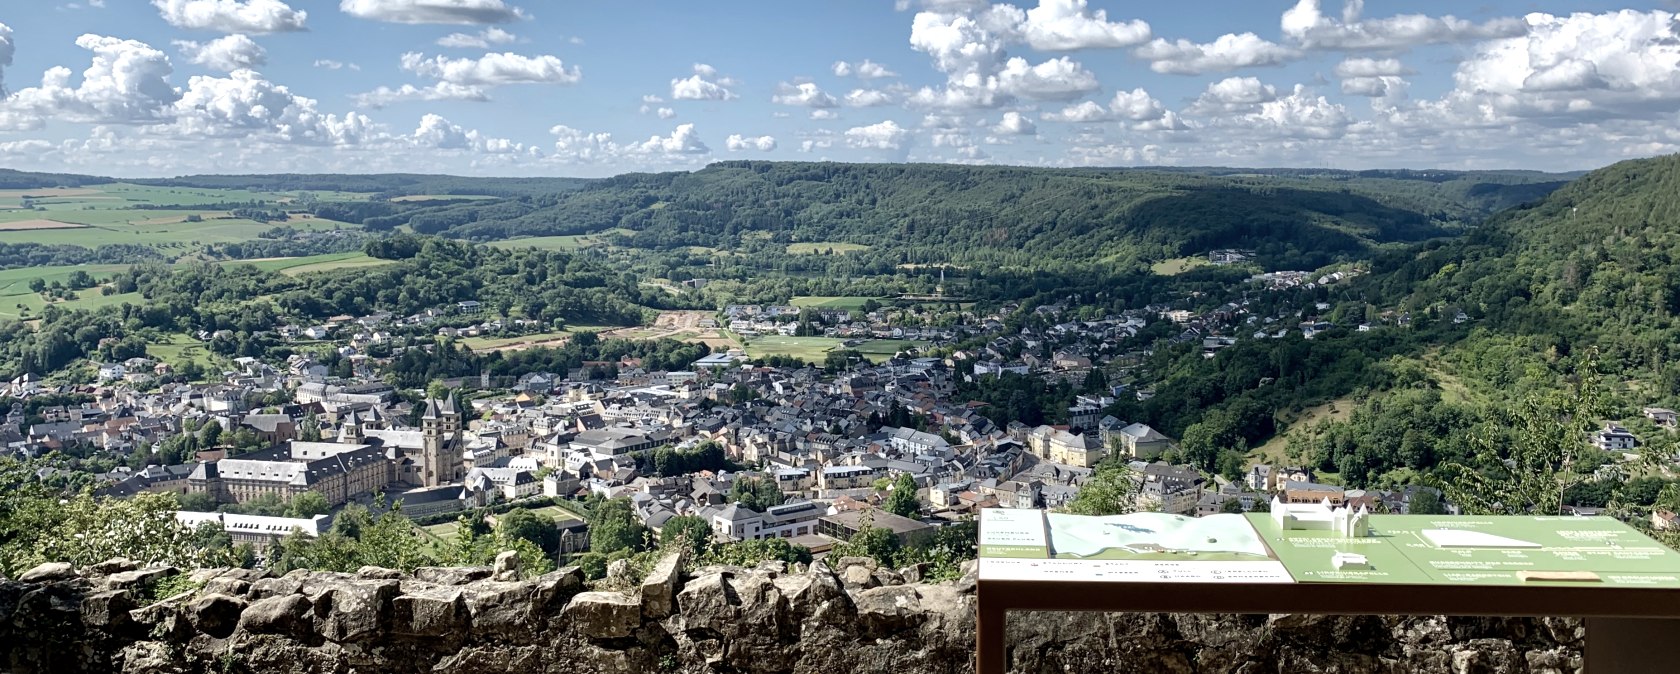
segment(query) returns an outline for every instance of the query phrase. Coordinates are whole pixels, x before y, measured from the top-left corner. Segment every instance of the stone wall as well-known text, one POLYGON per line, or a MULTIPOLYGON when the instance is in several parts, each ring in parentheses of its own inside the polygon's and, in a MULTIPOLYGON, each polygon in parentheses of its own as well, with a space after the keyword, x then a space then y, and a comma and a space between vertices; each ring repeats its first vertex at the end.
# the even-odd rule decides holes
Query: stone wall
MULTIPOLYGON (((610 578, 621 590, 588 589, 575 567, 523 580, 506 557, 498 568, 424 568, 411 575, 370 567, 353 574, 297 571, 281 577, 250 570, 191 571, 199 589, 155 600, 180 572, 170 568, 139 569, 119 559, 86 570, 48 564, 0 585, 0 666, 19 673, 123 672, 132 674, 266 672, 356 673, 395 672, 660 674, 665 673, 953 674, 973 672, 974 578, 939 584, 904 582, 917 574, 875 569, 869 560, 847 559, 798 571, 773 562, 752 569, 711 567, 684 574, 673 556, 643 579, 610 578)), ((1580 670, 1580 624, 1564 620, 1082 614, 1012 614, 1008 632, 1014 672, 1182 673, 1213 672, 1240 674, 1316 672, 1570 673, 1580 670)))

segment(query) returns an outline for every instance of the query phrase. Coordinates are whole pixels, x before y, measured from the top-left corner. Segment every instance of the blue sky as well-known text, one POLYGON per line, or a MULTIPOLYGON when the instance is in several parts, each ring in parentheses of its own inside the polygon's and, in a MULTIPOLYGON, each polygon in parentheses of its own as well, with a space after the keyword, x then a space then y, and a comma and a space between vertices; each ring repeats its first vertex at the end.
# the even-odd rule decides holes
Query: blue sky
POLYGON ((9 0, 0 12, 0 167, 133 176, 215 172, 360 172, 400 170, 488 175, 608 175, 628 171, 690 169, 724 159, 916 161, 1064 166, 1186 165, 1581 169, 1680 149, 1680 31, 1673 2, 1615 3, 1588 0, 1468 3, 1220 0, 1178 3, 1124 3, 1107 0, 856 0, 580 3, 522 0, 9 0))

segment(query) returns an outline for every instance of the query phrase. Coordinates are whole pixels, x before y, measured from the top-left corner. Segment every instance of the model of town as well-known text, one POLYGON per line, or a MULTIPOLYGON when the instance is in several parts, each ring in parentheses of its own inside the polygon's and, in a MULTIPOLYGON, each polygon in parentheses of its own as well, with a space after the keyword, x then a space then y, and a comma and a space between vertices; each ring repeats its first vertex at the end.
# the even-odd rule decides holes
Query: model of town
MULTIPOLYGON (((1650 570, 1680 543, 1680 13, 1675 0, 1430 2, 1123 3, 1118 0, 903 0, 571 3, 510 0, 12 0, 0 4, 0 672, 167 674, 288 671, 741 673, 965 671, 987 568, 1177 582, 1274 580, 1373 583, 1410 579, 1389 549, 1422 545, 1457 582, 1505 581, 1456 564, 1643 557, 1641 569, 1597 568, 1607 588, 1650 570), (981 560, 985 515, 1042 522, 1059 543, 1024 525, 981 560), (1535 525, 1467 530, 1450 518, 1518 516, 1535 525), (1559 542, 1615 534, 1614 554, 1559 542)), ((1290 619, 1090 617, 1011 622, 1014 671, 1268 671, 1566 672, 1581 666, 1584 640, 1568 623, 1468 623, 1428 617, 1290 619)), ((1582 569, 1532 569, 1560 588, 1582 569)))

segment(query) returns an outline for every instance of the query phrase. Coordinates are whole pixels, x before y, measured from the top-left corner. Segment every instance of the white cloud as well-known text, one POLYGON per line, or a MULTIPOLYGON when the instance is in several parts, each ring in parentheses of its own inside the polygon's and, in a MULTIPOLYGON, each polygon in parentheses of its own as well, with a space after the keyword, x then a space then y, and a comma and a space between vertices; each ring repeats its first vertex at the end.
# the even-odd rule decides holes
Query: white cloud
POLYGON ((1408 87, 1407 81, 1403 78, 1396 76, 1358 76, 1345 78, 1341 82, 1341 90, 1343 94, 1376 98, 1397 98, 1403 96, 1408 87))
POLYGON ((463 25, 509 23, 527 18, 522 10, 501 0, 341 0, 340 10, 358 18, 385 22, 411 24, 444 24, 463 25))
POLYGON ((651 155, 698 155, 709 154, 710 150, 700 139, 693 124, 681 124, 668 136, 652 136, 647 141, 627 147, 627 151, 638 154, 651 155))
POLYGON ((1128 92, 1126 91, 1117 92, 1109 108, 1117 115, 1125 119, 1137 122, 1156 120, 1160 119, 1166 115, 1166 110, 1160 101, 1154 98, 1144 89, 1140 87, 1128 92))
POLYGON ((1041 119, 1046 121, 1084 123, 1100 122, 1112 119, 1112 113, 1102 105, 1088 100, 1079 103, 1067 106, 1058 112, 1046 112, 1041 114, 1041 119))
POLYGON ((1020 30, 1029 46, 1040 51, 1062 51, 1095 48, 1111 48, 1126 47, 1146 42, 1151 36, 1150 25, 1140 20, 1125 22, 1110 22, 1104 10, 1091 11, 1086 0, 1040 0, 1038 7, 1026 11, 1020 30))
POLYGON ((776 149, 777 143, 773 137, 768 135, 754 137, 744 136, 740 134, 731 134, 726 141, 726 146, 729 151, 750 151, 769 152, 776 149))
POLYGON ((457 85, 497 85, 515 83, 540 83, 573 84, 582 79, 581 70, 576 66, 567 67, 559 58, 551 55, 527 56, 511 53, 488 53, 478 59, 470 58, 450 59, 440 55, 428 59, 419 52, 408 52, 401 56, 402 69, 424 76, 457 85))
POLYGON ((669 107, 658 107, 656 113, 659 119, 670 119, 676 116, 676 113, 674 109, 669 107))
POLYGON ((1314 49, 1402 49, 1420 45, 1512 37, 1523 34, 1523 21, 1513 18, 1499 18, 1480 24, 1450 16, 1434 17, 1418 14, 1400 15, 1384 19, 1360 20, 1363 0, 1348 0, 1340 21, 1322 14, 1320 0, 1301 0, 1283 13, 1280 23, 1284 35, 1304 47, 1314 49))
POLYGON ((1278 65, 1298 57, 1299 51, 1264 40, 1252 33, 1222 35, 1212 43, 1198 44, 1182 39, 1173 42, 1157 39, 1135 50, 1135 55, 1151 62, 1151 70, 1165 74, 1199 75, 1211 72, 1224 72, 1248 67, 1278 65))
POLYGON ((476 34, 460 33, 452 33, 437 40, 436 44, 443 47, 454 48, 487 48, 493 45, 512 43, 517 40, 517 35, 497 27, 490 27, 476 34))
POLYGON ((331 70, 349 69, 359 71, 361 67, 354 63, 349 63, 328 59, 318 59, 313 62, 313 67, 331 70))
POLYGON ((851 128, 844 132, 845 140, 850 147, 864 149, 883 149, 898 150, 903 148, 909 141, 911 133, 892 120, 886 120, 876 124, 851 128))
POLYGON ((354 98, 359 107, 380 108, 390 104, 402 102, 452 100, 482 102, 490 100, 488 94, 481 87, 443 82, 438 82, 426 87, 416 87, 410 84, 404 84, 395 89, 383 86, 366 93, 358 94, 354 98))
POLYGON ((305 30, 307 12, 293 9, 279 0, 151 0, 164 20, 174 27, 185 29, 211 30, 227 33, 259 34, 305 30))
POLYGON ((0 23, 0 99, 4 98, 8 92, 5 86, 4 77, 5 69, 12 64, 15 48, 12 36, 14 31, 4 23, 0 23))
POLYGON ((671 80, 671 98, 675 100, 729 100, 739 97, 729 88, 734 85, 734 81, 728 78, 719 78, 716 69, 708 64, 698 63, 693 65, 694 74, 687 78, 676 78, 671 80))
POLYGON ((623 149, 612 140, 611 133, 587 133, 565 125, 556 125, 549 130, 550 134, 556 136, 553 158, 566 163, 592 164, 616 161, 623 149))
POLYGON ((839 103, 834 97, 824 92, 814 83, 803 82, 796 84, 782 83, 777 86, 776 92, 771 99, 773 103, 783 105, 823 109, 836 107, 839 103))
POLYGON ((350 112, 343 117, 317 112, 315 100, 292 94, 288 88, 263 79, 252 70, 238 70, 225 77, 193 76, 172 110, 174 120, 167 132, 182 136, 195 137, 213 136, 244 137, 254 132, 269 134, 288 143, 319 145, 350 145, 360 143, 372 133, 372 122, 365 116, 350 112))
POLYGON ((894 97, 886 91, 871 89, 855 89, 844 96, 844 104, 849 107, 874 107, 888 105, 894 103, 894 97))
POLYGON ((1524 17, 1528 28, 1524 36, 1490 41, 1479 45, 1475 54, 1461 63, 1453 76, 1457 88, 1437 105, 1472 125, 1477 120, 1524 118, 1562 120, 1598 119, 1620 116, 1647 118, 1671 114, 1680 100, 1680 19, 1671 12, 1624 10, 1599 14, 1577 13, 1565 17, 1535 12, 1524 17))
POLYGON ((475 129, 469 130, 453 123, 441 116, 428 113, 422 117, 418 126, 409 139, 419 147, 448 150, 463 150, 487 154, 521 154, 527 152, 524 145, 505 138, 495 138, 485 136, 475 129))
POLYGON ((840 77, 854 76, 864 80, 892 77, 899 75, 881 64, 866 59, 856 64, 845 61, 836 61, 832 66, 833 74, 840 77))
POLYGON ((1199 114, 1220 114, 1251 109, 1263 103, 1276 100, 1277 94, 1275 87, 1263 83, 1256 77, 1230 77, 1210 84, 1206 89, 1190 107, 1190 110, 1199 114))
POLYGON ((266 64, 266 51, 249 37, 241 34, 233 34, 206 43, 178 40, 173 43, 187 61, 214 70, 229 72, 234 70, 255 68, 266 64))
POLYGON ((140 123, 160 121, 168 117, 170 107, 181 95, 166 79, 173 72, 168 58, 160 51, 143 42, 89 34, 76 38, 76 45, 93 53, 92 62, 83 73, 80 84, 72 85, 72 70, 60 65, 46 71, 39 86, 22 89, 0 103, 0 127, 37 128, 49 118, 73 122, 96 123, 140 123))
POLYGON ((809 118, 813 120, 831 120, 839 118, 839 114, 835 111, 831 109, 812 109, 809 114, 809 118))
POLYGON ((1005 112, 999 123, 992 127, 992 132, 1002 135, 1036 135, 1037 131, 1036 125, 1027 117, 1016 111, 1005 112))
POLYGON ((1029 66, 1025 59, 1016 57, 1010 59, 997 77, 997 88, 1009 94, 1037 99, 1058 100, 1068 100, 1100 88, 1096 76, 1076 62, 1064 57, 1049 60, 1035 66, 1029 66))
POLYGON ((1397 59, 1389 58, 1381 60, 1361 57, 1345 59, 1336 66, 1334 70, 1335 75, 1340 78, 1361 78, 1408 75, 1411 71, 1397 59))
POLYGON ((921 125, 922 128, 933 129, 954 129, 966 126, 964 118, 960 116, 950 115, 940 115, 931 113, 924 116, 921 125))
POLYGON ((1165 111, 1160 117, 1134 122, 1130 128, 1137 131, 1181 131, 1193 128, 1190 124, 1181 119, 1178 114, 1172 111, 1165 111))
POLYGON ((666 103, 665 99, 657 95, 652 94, 642 96, 642 102, 648 104, 653 104, 666 103))
POLYGON ((1311 96, 1304 87, 1297 85, 1292 94, 1262 103, 1259 110, 1243 119, 1251 126, 1265 128, 1279 135, 1319 139, 1335 139, 1344 136, 1351 119, 1343 105, 1329 102, 1324 96, 1311 96))

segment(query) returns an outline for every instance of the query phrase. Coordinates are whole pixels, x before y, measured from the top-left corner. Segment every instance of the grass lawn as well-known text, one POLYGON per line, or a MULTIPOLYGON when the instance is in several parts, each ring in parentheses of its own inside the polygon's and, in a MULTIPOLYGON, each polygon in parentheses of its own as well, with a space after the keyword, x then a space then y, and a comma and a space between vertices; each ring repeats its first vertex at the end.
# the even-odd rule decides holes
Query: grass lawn
POLYGON ((871 249, 868 245, 840 242, 805 242, 801 243, 792 243, 787 246, 787 254, 825 254, 829 253, 842 254, 871 249))
POLYGON ((538 333, 512 337, 473 337, 463 338, 459 341, 469 348, 478 351, 503 347, 524 343, 544 342, 556 340, 567 337, 574 333, 570 331, 559 331, 561 332, 538 333))
POLYGON ((750 357, 757 358, 775 355, 796 357, 810 363, 822 363, 828 352, 839 347, 844 340, 838 338, 818 337, 763 336, 750 339, 746 343, 746 352, 750 357))
POLYGON ((454 541, 458 528, 458 524, 452 520, 446 522, 417 528, 427 535, 442 542, 454 541))
POLYGON ((147 351, 149 355, 179 368, 187 362, 196 362, 205 366, 212 371, 216 370, 216 358, 208 349, 206 345, 184 334, 170 334, 166 341, 147 344, 147 351))
POLYGON ((280 271, 286 275, 293 276, 311 272, 318 272, 339 269, 376 266, 393 263, 395 261, 371 258, 361 252, 347 252, 311 256, 242 260, 228 260, 219 262, 225 267, 233 267, 247 265, 270 271, 280 271))
POLYGON ((581 519, 578 516, 560 507, 551 505, 543 508, 531 510, 533 514, 547 517, 557 522, 577 521, 581 519))
MULTIPOLYGON (((278 205, 295 200, 296 194, 208 189, 153 187, 117 183, 70 190, 0 190, 0 223, 48 220, 84 225, 73 229, 46 229, 0 230, 0 242, 58 244, 94 246, 119 242, 170 248, 193 248, 204 244, 248 241, 267 229, 283 224, 296 229, 325 229, 356 226, 307 216, 282 223, 261 223, 246 219, 230 218, 225 210, 194 207, 233 202, 264 201, 278 205), (36 209, 24 210, 16 208, 27 195, 36 209), (165 209, 141 208, 154 205, 178 207, 165 209), (201 222, 185 222, 189 216, 199 216, 201 222)), ((314 193, 322 200, 357 200, 366 196, 343 193, 314 193)))
POLYGON ((885 303, 879 298, 856 296, 801 296, 792 298, 791 303, 795 306, 828 309, 861 310, 864 304, 872 299, 880 303, 885 303))
POLYGON ((1247 460, 1250 465, 1264 464, 1277 465, 1287 465, 1298 462, 1287 458, 1286 450, 1290 433, 1301 432, 1322 420, 1346 421, 1357 403, 1350 398, 1339 398, 1328 403, 1307 408, 1292 418, 1278 420, 1287 424, 1285 432, 1278 433, 1262 445, 1249 451, 1247 460))
POLYGON ((929 342, 905 340, 870 340, 855 348, 861 353, 866 355, 891 357, 899 351, 914 347, 925 347, 929 342))
POLYGON ((1171 276, 1183 273, 1192 269, 1210 264, 1205 257, 1183 257, 1159 261, 1150 266, 1152 271, 1159 275, 1171 276))

